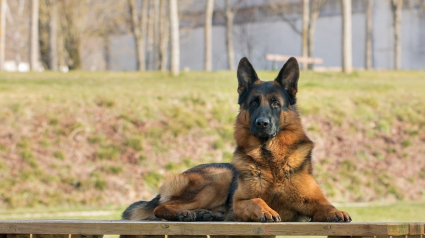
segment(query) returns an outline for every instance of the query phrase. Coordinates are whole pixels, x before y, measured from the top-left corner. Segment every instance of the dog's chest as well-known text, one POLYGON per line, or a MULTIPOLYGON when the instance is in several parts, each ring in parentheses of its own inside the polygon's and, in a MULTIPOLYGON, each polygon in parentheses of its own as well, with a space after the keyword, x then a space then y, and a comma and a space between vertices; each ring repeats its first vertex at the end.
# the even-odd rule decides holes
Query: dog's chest
POLYGON ((270 173, 273 178, 274 182, 284 182, 290 177, 292 173, 292 169, 288 162, 291 155, 287 149, 283 147, 277 152, 269 149, 264 146, 261 149, 261 164, 264 170, 266 170, 270 173))
POLYGON ((250 175, 250 179, 252 184, 260 194, 265 193, 270 193, 271 190, 275 190, 277 191, 284 192, 284 187, 288 185, 288 175, 279 165, 273 166, 266 165, 268 166, 260 165, 256 164, 251 167, 250 175))

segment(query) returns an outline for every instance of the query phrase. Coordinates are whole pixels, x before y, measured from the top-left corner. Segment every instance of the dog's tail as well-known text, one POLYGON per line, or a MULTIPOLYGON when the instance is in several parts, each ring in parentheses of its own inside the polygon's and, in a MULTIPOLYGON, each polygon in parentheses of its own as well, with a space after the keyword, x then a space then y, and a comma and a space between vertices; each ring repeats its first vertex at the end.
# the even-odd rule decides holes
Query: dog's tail
POLYGON ((160 205, 160 195, 158 195, 150 201, 139 201, 132 204, 123 212, 122 217, 123 220, 161 220, 157 218, 156 218, 154 214, 154 210, 156 207, 160 205))

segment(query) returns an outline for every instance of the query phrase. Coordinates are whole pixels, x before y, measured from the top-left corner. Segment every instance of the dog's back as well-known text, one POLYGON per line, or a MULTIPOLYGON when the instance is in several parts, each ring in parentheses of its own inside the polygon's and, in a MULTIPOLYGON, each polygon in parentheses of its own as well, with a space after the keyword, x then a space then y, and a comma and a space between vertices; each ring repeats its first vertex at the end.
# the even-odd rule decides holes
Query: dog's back
POLYGON ((201 164, 180 174, 171 176, 167 178, 161 187, 157 196, 150 201, 142 201, 136 202, 129 206, 122 214, 122 219, 127 220, 158 220, 162 219, 178 221, 200 221, 225 220, 231 220, 232 215, 231 211, 233 194, 237 186, 237 172, 231 164, 225 163, 201 164))

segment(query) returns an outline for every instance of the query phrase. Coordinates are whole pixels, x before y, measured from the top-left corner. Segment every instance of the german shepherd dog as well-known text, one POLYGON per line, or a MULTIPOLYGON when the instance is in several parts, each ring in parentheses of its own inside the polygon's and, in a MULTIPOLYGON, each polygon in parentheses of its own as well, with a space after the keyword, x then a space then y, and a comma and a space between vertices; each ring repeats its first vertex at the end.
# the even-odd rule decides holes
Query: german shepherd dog
POLYGON ((305 134, 295 105, 300 66, 295 58, 290 58, 285 64, 274 81, 261 81, 253 67, 247 58, 241 58, 237 71, 240 112, 236 120, 234 136, 237 146, 231 163, 204 164, 192 168, 178 175, 168 178, 160 188, 157 196, 152 201, 139 201, 129 206, 121 216, 126 220, 158 220, 163 219, 171 221, 224 221, 287 222, 308 218, 315 222, 350 222, 351 218, 348 213, 338 210, 327 200, 313 177, 311 157, 313 144, 305 134))

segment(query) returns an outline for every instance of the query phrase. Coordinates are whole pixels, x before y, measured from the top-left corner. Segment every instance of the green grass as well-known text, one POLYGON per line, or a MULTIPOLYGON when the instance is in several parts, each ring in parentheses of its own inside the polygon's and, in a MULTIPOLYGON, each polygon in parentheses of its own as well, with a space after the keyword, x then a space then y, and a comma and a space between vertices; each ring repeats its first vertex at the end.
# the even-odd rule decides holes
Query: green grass
MULTIPOLYGON (((8 73, 0 72, 0 209, 60 207, 65 206, 82 207, 123 206, 136 200, 152 198, 166 173, 177 173, 197 164, 211 162, 230 162, 235 146, 233 135, 234 123, 238 110, 236 89, 237 83, 235 72, 196 72, 184 73, 178 77, 171 77, 168 73, 154 72, 71 72, 66 74, 53 72, 33 73, 8 73)), ((425 124, 425 71, 377 71, 373 72, 356 72, 350 75, 332 72, 321 73, 311 72, 302 72, 299 84, 298 105, 307 134, 317 143, 313 158, 315 176, 328 197, 335 201, 384 201, 422 199, 425 194, 425 168, 420 168, 425 151, 423 147, 425 124), (403 170, 397 168, 402 164, 403 170)), ((258 72, 262 80, 273 80, 278 72, 258 72)))

